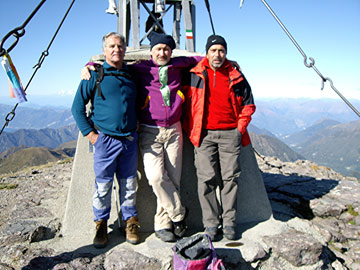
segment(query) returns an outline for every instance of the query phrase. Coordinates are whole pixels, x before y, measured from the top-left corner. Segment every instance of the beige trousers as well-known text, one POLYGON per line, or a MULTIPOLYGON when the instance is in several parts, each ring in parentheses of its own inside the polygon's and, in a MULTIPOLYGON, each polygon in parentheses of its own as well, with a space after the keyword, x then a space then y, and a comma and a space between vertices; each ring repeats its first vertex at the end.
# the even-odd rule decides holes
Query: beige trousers
POLYGON ((172 221, 177 222, 184 219, 185 209, 181 204, 180 191, 180 184, 182 164, 182 158, 183 138, 181 124, 182 123, 178 122, 169 127, 152 127, 141 125, 139 131, 139 137, 140 149, 143 160, 145 174, 157 198, 157 208, 154 220, 154 227, 155 231, 172 228, 172 221))

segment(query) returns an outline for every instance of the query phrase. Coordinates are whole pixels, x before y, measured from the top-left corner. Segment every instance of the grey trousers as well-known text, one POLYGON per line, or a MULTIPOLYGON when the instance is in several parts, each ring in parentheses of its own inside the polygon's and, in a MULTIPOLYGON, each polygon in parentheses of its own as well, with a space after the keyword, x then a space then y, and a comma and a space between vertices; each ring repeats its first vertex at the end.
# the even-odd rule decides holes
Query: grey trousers
POLYGON ((157 198, 157 208, 154 220, 154 227, 155 231, 163 229, 172 229, 172 222, 177 222, 183 220, 185 215, 185 208, 181 205, 180 190, 180 184, 182 165, 182 159, 183 137, 181 123, 178 122, 169 127, 150 127, 141 125, 139 131, 139 137, 141 154, 143 159, 145 173, 150 185, 152 186, 153 191, 157 198))
POLYGON ((236 221, 238 181, 241 172, 240 163, 241 139, 241 134, 236 128, 229 130, 203 130, 202 139, 200 147, 195 147, 195 165, 197 173, 198 183, 198 194, 202 212, 202 219, 204 227, 216 227, 220 225, 227 226, 236 226, 236 221), (219 188, 220 199, 218 200, 216 193, 217 188, 219 188))

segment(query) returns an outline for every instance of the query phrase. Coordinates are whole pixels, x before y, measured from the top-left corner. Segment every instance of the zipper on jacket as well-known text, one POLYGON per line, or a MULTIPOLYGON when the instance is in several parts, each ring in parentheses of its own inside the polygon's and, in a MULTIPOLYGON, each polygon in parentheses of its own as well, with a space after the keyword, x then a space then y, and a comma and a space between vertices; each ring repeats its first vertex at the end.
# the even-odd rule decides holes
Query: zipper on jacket
POLYGON ((165 105, 167 104, 164 104, 165 110, 165 116, 166 122, 167 124, 169 119, 168 118, 168 112, 167 107, 169 107, 165 105))
POLYGON ((216 84, 216 70, 214 70, 213 83, 213 88, 215 88, 216 84))

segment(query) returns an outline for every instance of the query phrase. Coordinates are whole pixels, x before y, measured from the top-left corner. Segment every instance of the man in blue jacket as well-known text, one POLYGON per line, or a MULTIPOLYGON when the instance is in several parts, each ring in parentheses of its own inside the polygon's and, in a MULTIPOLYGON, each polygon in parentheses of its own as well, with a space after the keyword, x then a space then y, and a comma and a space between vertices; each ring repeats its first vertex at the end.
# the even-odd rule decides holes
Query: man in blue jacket
POLYGON ((96 248, 104 248, 108 242, 107 233, 107 221, 110 215, 111 201, 111 196, 114 174, 116 174, 120 189, 119 193, 122 217, 126 222, 126 240, 133 244, 139 243, 138 229, 139 225, 136 206, 136 181, 138 156, 137 141, 138 136, 136 132, 137 124, 135 105, 136 99, 136 87, 131 78, 128 68, 123 62, 126 49, 124 37, 112 31, 103 37, 103 50, 105 61, 103 66, 104 74, 100 87, 96 87, 97 73, 93 72, 90 80, 82 80, 76 93, 72 107, 72 112, 76 122, 82 134, 87 137, 94 147, 95 191, 93 197, 93 206, 94 220, 96 224, 96 233, 93 243, 96 248), (86 115, 86 105, 89 101, 93 102, 90 117, 86 115))

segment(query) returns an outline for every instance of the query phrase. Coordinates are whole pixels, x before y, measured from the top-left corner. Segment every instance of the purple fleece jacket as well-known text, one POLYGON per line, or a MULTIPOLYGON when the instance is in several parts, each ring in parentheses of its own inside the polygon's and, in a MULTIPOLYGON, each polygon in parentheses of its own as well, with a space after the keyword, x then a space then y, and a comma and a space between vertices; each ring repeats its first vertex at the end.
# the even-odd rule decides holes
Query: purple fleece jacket
POLYGON ((201 56, 195 56, 191 57, 179 57, 171 58, 168 64, 168 86, 170 90, 170 106, 165 106, 162 95, 160 90, 161 86, 159 79, 159 66, 151 60, 139 62, 138 64, 128 65, 129 69, 131 70, 137 86, 138 96, 139 115, 138 116, 140 123, 155 126, 168 127, 180 120, 182 112, 182 105, 185 100, 184 96, 180 90, 182 72, 196 65, 203 57, 201 56))

